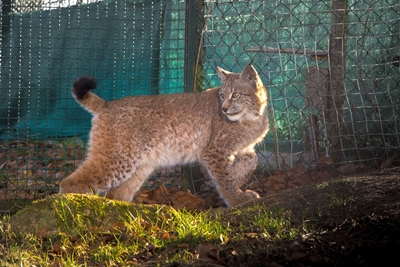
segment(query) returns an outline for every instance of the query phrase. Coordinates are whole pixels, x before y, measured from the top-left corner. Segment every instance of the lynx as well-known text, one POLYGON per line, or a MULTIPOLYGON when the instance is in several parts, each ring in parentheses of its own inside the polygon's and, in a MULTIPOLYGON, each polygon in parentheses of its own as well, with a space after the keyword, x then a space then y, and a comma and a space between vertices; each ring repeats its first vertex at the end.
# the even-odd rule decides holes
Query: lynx
POLYGON ((261 141, 268 131, 267 92, 259 76, 253 66, 249 64, 239 73, 233 73, 217 67, 217 73, 222 82, 222 86, 195 93, 187 93, 151 96, 143 96, 127 97, 108 102, 90 91, 98 86, 94 78, 87 76, 81 77, 73 83, 72 94, 80 105, 93 114, 92 125, 86 159, 78 169, 60 183, 60 193, 105 193, 108 198, 128 201, 132 201, 135 194, 155 168, 198 162, 203 165, 214 182, 221 197, 228 207, 236 205, 259 197, 257 193, 250 190, 242 191, 240 188, 247 180, 256 167, 258 158, 253 147, 261 141))

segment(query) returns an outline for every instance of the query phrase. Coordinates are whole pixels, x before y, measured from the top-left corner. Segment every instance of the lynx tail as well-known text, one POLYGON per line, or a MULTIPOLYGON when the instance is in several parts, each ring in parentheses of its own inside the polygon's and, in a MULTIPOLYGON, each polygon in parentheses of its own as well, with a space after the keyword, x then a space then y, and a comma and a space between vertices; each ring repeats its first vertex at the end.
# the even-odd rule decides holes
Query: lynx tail
POLYGON ((80 105, 93 114, 97 114, 104 106, 106 102, 105 100, 90 91, 97 87, 97 81, 93 77, 87 76, 82 76, 76 80, 73 84, 72 91, 71 89, 73 95, 80 105))
POLYGON ((72 92, 78 100, 82 100, 90 90, 92 90, 96 89, 97 85, 97 82, 93 77, 89 76, 83 76, 79 78, 73 83, 73 85, 72 92))

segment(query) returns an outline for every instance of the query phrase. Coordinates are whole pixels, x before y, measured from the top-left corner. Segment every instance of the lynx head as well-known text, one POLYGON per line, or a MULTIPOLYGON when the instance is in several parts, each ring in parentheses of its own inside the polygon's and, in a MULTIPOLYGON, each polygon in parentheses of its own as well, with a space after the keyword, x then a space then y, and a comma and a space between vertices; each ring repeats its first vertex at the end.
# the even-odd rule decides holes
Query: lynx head
POLYGON ((233 122, 252 121, 256 120, 263 115, 267 105, 267 92, 260 78, 252 65, 248 65, 243 69, 241 73, 235 73, 229 72, 217 67, 217 73, 222 81, 222 85, 219 94, 220 106, 221 112, 228 120, 233 122))

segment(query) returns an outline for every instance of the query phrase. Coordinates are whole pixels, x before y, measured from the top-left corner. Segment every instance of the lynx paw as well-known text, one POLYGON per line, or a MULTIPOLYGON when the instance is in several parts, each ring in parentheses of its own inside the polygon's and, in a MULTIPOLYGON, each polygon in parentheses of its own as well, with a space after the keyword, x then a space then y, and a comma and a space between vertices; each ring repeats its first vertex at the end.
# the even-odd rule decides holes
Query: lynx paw
POLYGON ((226 199, 226 201, 225 201, 228 207, 230 207, 238 205, 252 200, 261 197, 255 191, 249 190, 244 191, 246 192, 241 192, 237 195, 233 196, 232 197, 230 200, 226 199))
POLYGON ((249 200, 251 200, 255 199, 260 198, 259 194, 254 191, 250 190, 245 190, 245 193, 244 193, 247 197, 248 195, 249 200))
POLYGON ((134 197, 128 196, 120 195, 108 192, 107 192, 105 196, 106 198, 116 200, 124 201, 128 202, 132 202, 133 198, 134 197))
POLYGON ((76 182, 73 180, 64 179, 60 184, 59 194, 74 193, 80 194, 91 193, 93 190, 90 188, 86 186, 76 182))
POLYGON ((119 187, 109 191, 106 193, 106 197, 110 199, 119 200, 123 201, 130 202, 133 200, 133 194, 123 187, 119 187))

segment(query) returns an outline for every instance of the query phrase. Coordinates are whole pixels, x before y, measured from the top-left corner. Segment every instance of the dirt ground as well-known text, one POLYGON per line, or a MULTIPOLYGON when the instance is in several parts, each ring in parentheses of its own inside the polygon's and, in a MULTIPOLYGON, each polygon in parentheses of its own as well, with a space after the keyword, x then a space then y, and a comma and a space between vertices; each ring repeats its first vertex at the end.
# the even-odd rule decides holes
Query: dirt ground
MULTIPOLYGON (((311 236, 306 236, 298 240, 283 245, 275 255, 273 261, 268 263, 269 266, 395 266, 400 248, 400 167, 382 170, 370 170, 366 172, 337 177, 323 182, 314 182, 297 188, 281 191, 277 193, 255 201, 257 203, 263 203, 269 206, 281 207, 293 213, 293 224, 316 224, 318 234, 311 236)), ((256 258, 271 258, 262 252, 256 258)), ((245 205, 253 205, 249 203, 245 205)))
MULTIPOLYGON (((278 245, 269 242, 258 237, 249 236, 244 240, 227 244, 224 248, 208 248, 208 251, 217 251, 218 253, 205 253, 202 261, 194 266, 271 266, 275 267, 284 266, 398 266, 392 262, 397 262, 400 245, 400 167, 385 168, 381 170, 371 169, 354 165, 350 165, 334 170, 328 167, 315 170, 305 170, 299 166, 286 173, 279 173, 270 177, 259 177, 258 182, 251 184, 250 188, 265 196, 242 206, 250 206, 258 203, 262 203, 271 208, 282 208, 291 214, 292 224, 301 227, 313 226, 316 231, 312 234, 297 237, 295 240, 285 241, 278 245), (240 257, 234 254, 242 247, 246 247, 245 253, 241 252, 240 257)), ((222 202, 214 192, 210 192, 203 198, 182 193, 177 195, 185 196, 185 202, 178 199, 174 190, 160 187, 156 191, 145 192, 143 196, 153 200, 152 196, 163 196, 162 192, 171 205, 178 204, 178 206, 184 204, 197 209, 204 206, 221 206, 222 202)), ((231 221, 245 223, 246 218, 232 216, 231 221)), ((139 202, 147 201, 139 197, 139 202)), ((178 264, 169 266, 183 266, 178 264)))
MULTIPOLYGON (((359 165, 349 164, 334 169, 328 165, 320 167, 316 170, 306 170, 300 165, 287 172, 277 173, 272 176, 258 175, 252 178, 252 182, 245 187, 257 191, 262 197, 252 202, 243 205, 247 206, 262 203, 271 208, 282 208, 291 215, 293 225, 300 227, 316 227, 312 234, 300 236, 292 240, 283 241, 278 245, 266 239, 249 235, 239 242, 232 242, 220 247, 206 247, 201 259, 194 266, 270 266, 274 267, 285 266, 397 266, 398 256, 400 248, 400 167, 392 162, 389 166, 378 170, 359 165)), ((143 189, 137 194, 135 202, 147 204, 166 204, 179 208, 198 210, 220 207, 224 204, 213 189, 207 189, 202 194, 196 195, 181 190, 177 187, 166 187, 161 184, 153 190, 143 189)), ((152 252, 153 256, 141 255, 145 267, 157 255, 152 252)), ((229 221, 245 223, 247 218, 233 217, 229 221)), ((185 266, 177 263, 171 263, 170 267, 185 266)))

